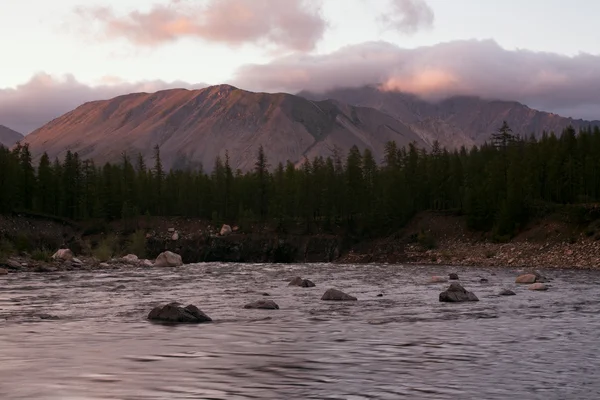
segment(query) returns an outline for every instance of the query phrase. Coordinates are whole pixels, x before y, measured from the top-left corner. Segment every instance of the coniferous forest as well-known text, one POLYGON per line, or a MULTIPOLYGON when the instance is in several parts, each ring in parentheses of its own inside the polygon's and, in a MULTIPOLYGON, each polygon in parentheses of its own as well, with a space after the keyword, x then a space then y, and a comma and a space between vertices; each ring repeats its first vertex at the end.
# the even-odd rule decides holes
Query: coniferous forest
POLYGON ((28 212, 82 221, 101 218, 111 220, 141 216, 181 216, 223 221, 256 221, 271 224, 284 232, 290 225, 305 226, 308 233, 317 227, 321 232, 341 227, 360 235, 371 236, 400 229, 417 212, 425 210, 447 211, 463 216, 471 229, 492 232, 499 237, 509 237, 532 218, 542 216, 550 210, 567 205, 592 205, 600 200, 600 129, 596 128, 576 132, 570 127, 559 135, 544 133, 540 139, 516 137, 505 123, 492 137, 491 143, 478 147, 449 151, 435 144, 429 152, 412 146, 398 149, 393 141, 387 144, 384 160, 375 160, 369 150, 361 152, 354 146, 347 155, 334 151, 330 157, 305 160, 299 165, 271 165, 263 151, 259 149, 253 171, 244 173, 231 169, 228 157, 217 158, 210 174, 197 170, 164 171, 157 146, 152 161, 124 155, 120 163, 99 165, 68 152, 64 160, 51 160, 45 154, 35 166, 27 145, 17 145, 14 149, 0 148, 0 213, 28 212))

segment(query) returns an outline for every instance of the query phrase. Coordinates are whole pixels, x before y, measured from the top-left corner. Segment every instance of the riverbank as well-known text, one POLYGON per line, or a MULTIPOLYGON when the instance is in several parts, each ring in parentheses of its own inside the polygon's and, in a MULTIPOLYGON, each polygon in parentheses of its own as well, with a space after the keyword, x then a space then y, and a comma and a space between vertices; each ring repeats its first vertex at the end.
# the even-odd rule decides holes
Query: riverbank
POLYGON ((221 232, 222 227, 204 221, 180 218, 147 218, 138 221, 132 226, 131 221, 120 221, 109 224, 98 223, 79 226, 71 221, 51 220, 40 217, 22 216, 0 217, 0 268, 12 271, 54 271, 84 268, 91 269, 115 268, 124 265, 119 259, 126 254, 135 254, 141 259, 153 259, 165 250, 182 255, 183 263, 212 262, 272 263, 321 263, 358 264, 379 263, 495 267, 550 268, 598 268, 600 264, 600 234, 588 226, 570 224, 553 217, 534 222, 508 243, 497 243, 484 234, 467 229, 461 217, 422 212, 406 226, 393 235, 376 239, 358 241, 339 233, 317 233, 309 235, 298 232, 279 233, 265 229, 231 227, 231 231, 221 232), (72 249, 79 262, 60 262, 51 259, 52 254, 60 247, 72 249))

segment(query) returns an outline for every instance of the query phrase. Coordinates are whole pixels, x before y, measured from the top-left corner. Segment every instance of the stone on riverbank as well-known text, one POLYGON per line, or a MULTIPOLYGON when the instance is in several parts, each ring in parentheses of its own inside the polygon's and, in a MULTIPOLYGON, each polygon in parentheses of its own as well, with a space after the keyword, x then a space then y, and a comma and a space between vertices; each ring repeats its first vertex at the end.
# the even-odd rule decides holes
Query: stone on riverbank
POLYGON ((59 249, 52 257, 52 259, 62 261, 71 261, 74 257, 74 256, 73 252, 69 249, 59 249))
POLYGON ((254 302, 246 304, 244 307, 246 309, 263 309, 272 310, 279 309, 279 307, 274 301, 270 300, 259 300, 254 302))
POLYGON ((322 297, 321 300, 328 301, 357 301, 357 298, 353 296, 347 294, 339 290, 332 288, 326 291, 322 297))
POLYGON ((153 266, 156 267, 177 267, 183 265, 182 259, 180 255, 169 251, 167 251, 162 253, 157 257, 156 261, 153 266))
POLYGON ((137 255, 131 254, 129 254, 121 258, 121 261, 124 263, 131 265, 138 265, 140 262, 140 260, 137 255))
POLYGON ((448 289, 440 294, 439 299, 440 302, 461 302, 480 301, 475 294, 464 289, 460 284, 456 283, 452 283, 448 289))
POLYGON ((189 305, 185 307, 181 307, 181 305, 177 303, 172 303, 165 305, 156 307, 148 314, 148 320, 171 323, 199 323, 210 322, 213 320, 194 305, 189 305))
POLYGON ((230 225, 223 225, 220 231, 220 236, 227 236, 231 234, 232 233, 232 229, 230 225))

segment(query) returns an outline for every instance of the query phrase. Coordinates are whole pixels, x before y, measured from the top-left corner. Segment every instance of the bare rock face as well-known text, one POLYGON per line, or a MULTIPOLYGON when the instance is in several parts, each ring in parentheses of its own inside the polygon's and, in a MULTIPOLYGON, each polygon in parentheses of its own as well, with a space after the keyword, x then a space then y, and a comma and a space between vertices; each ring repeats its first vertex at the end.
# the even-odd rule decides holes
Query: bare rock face
POLYGON ((148 318, 149 320, 169 323, 199 323, 210 322, 213 320, 194 305, 190 305, 183 307, 178 303, 171 303, 166 305, 156 307, 149 313, 148 318))
POLYGON ((157 257, 156 261, 153 266, 156 267, 177 267, 183 265, 181 256, 175 253, 168 251, 162 253, 157 257))
POLYGON ((307 279, 304 279, 300 277, 296 277, 290 281, 288 285, 289 286, 295 286, 307 288, 311 287, 315 287, 315 284, 311 281, 307 279))
POLYGON ((69 249, 59 249, 52 257, 52 259, 62 261, 69 261, 73 260, 74 256, 73 252, 69 249))
POLYGON ((536 275, 532 274, 524 274, 517 277, 515 282, 519 284, 531 284, 536 282, 536 275))
POLYGON ((544 291, 548 290, 548 288, 545 284, 541 283, 534 283, 528 287, 529 290, 536 291, 544 291))
POLYGON ((357 301, 357 298, 353 296, 347 294, 339 290, 332 288, 326 291, 322 297, 321 300, 328 301, 357 301))
POLYGON ((223 225, 220 231, 220 235, 223 236, 227 236, 231 234, 232 233, 232 229, 230 225, 223 225))
POLYGON ((475 294, 464 289, 460 284, 456 283, 452 283, 448 289, 439 295, 439 302, 462 302, 479 301, 475 294))
POLYGON ((244 307, 246 309, 261 309, 272 310, 279 309, 279 307, 274 301, 270 300, 259 300, 254 302, 246 304, 244 307))

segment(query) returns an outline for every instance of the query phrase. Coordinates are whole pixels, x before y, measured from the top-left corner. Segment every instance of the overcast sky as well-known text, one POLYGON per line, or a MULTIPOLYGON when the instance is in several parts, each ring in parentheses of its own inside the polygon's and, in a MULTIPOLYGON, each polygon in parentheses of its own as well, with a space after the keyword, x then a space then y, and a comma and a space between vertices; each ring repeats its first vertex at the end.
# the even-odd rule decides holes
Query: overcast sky
POLYGON ((0 0, 0 48, 2 56, 0 79, 0 123, 26 133, 86 101, 107 98, 133 91, 150 91, 171 87, 197 88, 209 84, 230 83, 245 89, 271 91, 326 90, 336 86, 380 84, 383 89, 409 91, 434 100, 459 93, 526 102, 530 106, 575 117, 600 120, 600 31, 597 27, 600 2, 592 0, 172 0, 0 0))

